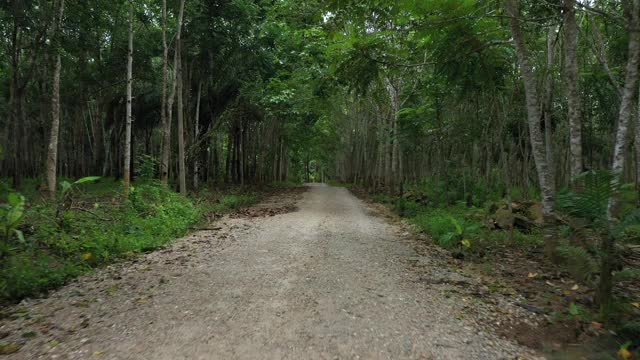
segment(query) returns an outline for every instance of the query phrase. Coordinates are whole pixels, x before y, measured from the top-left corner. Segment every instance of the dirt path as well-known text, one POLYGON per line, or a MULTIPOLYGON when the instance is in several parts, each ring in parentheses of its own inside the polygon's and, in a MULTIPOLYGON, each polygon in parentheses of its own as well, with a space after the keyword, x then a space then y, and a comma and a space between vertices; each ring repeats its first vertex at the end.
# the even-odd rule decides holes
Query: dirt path
POLYGON ((10 359, 256 359, 400 359, 498 359, 533 358, 529 351, 457 318, 456 304, 462 300, 448 297, 438 290, 414 281, 408 265, 418 256, 407 242, 399 238, 397 228, 368 213, 367 206, 344 189, 318 185, 311 186, 298 203, 298 211, 266 218, 226 219, 220 230, 200 232, 180 240, 169 248, 144 256, 136 262, 109 267, 55 292, 49 299, 28 302, 0 327, 7 340, 32 337, 19 352, 4 358, 10 359))

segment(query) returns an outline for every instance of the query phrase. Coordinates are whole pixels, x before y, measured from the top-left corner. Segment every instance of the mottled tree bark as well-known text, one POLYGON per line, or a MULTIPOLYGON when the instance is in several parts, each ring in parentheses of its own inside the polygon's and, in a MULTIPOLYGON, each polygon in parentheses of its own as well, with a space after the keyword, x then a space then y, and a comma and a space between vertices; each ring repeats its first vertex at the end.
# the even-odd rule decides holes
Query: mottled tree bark
POLYGON ((578 35, 578 28, 576 20, 576 0, 564 0, 564 65, 565 87, 567 100, 569 124, 570 148, 570 175, 572 179, 576 178, 583 170, 582 153, 582 129, 581 108, 579 88, 577 55, 578 35))
POLYGON ((554 211, 554 202, 555 190, 553 185, 549 181, 549 169, 541 126, 542 115, 540 109, 540 102, 536 86, 536 80, 529 62, 528 52, 521 27, 521 21, 519 13, 517 0, 507 0, 506 3, 513 37, 513 41, 517 56, 521 74, 524 83, 530 140, 541 190, 544 213, 547 218, 553 215, 554 211))
MULTIPOLYGON (((194 144, 198 142, 199 134, 200 130, 199 125, 200 107, 201 99, 202 81, 199 81, 198 88, 195 113, 194 122, 194 144)), ((199 183, 199 179, 200 171, 199 167, 200 157, 197 150, 194 159, 194 166, 193 183, 194 189, 198 190, 199 183)))
MULTIPOLYGON (((629 127, 635 102, 636 91, 638 86, 638 66, 640 62, 640 0, 627 0, 622 3, 626 8, 628 20, 629 44, 624 87, 623 87, 618 119, 611 170, 613 177, 612 186, 617 187, 620 181, 625 160, 629 127)), ((598 289, 598 301, 603 312, 608 310, 610 305, 612 288, 612 273, 614 262, 614 240, 612 236, 607 236, 601 243, 601 274, 598 289)), ((615 191, 608 204, 607 215, 612 227, 615 222, 618 200, 615 191)))
POLYGON ((181 44, 178 44, 176 50, 178 53, 178 65, 176 70, 177 74, 177 105, 178 137, 178 160, 179 182, 179 190, 182 195, 187 195, 186 182, 185 148, 184 135, 184 120, 183 97, 183 78, 181 52, 181 44))
POLYGON ((166 0, 163 0, 162 9, 162 32, 163 54, 163 58, 161 100, 161 114, 162 136, 162 147, 160 165, 160 178, 162 183, 166 185, 168 182, 168 178, 170 142, 171 124, 167 116, 167 93, 168 71, 168 48, 166 35, 167 25, 167 7, 166 0))
POLYGON ((132 74, 133 52, 133 23, 134 19, 133 14, 133 2, 131 2, 129 8, 129 27, 128 50, 127 75, 126 114, 125 142, 124 153, 123 179, 125 196, 129 194, 131 169, 131 137, 132 115, 132 74))
POLYGON ((185 0, 181 0, 178 19, 178 27, 175 40, 174 50, 173 69, 171 91, 167 101, 166 116, 166 120, 163 130, 162 155, 161 160, 161 178, 164 183, 168 182, 169 171, 170 167, 171 147, 171 127, 173 110, 173 106, 175 98, 177 78, 178 59, 179 53, 178 48, 180 44, 183 20, 185 0))
POLYGON ((60 0, 58 4, 57 19, 54 23, 53 36, 55 56, 55 62, 53 72, 52 90, 51 111, 51 119, 52 119, 48 146, 46 167, 47 185, 47 189, 51 198, 55 197, 56 190, 57 168, 59 134, 60 120, 60 87, 61 67, 60 42, 63 12, 64 6, 64 0, 60 0))

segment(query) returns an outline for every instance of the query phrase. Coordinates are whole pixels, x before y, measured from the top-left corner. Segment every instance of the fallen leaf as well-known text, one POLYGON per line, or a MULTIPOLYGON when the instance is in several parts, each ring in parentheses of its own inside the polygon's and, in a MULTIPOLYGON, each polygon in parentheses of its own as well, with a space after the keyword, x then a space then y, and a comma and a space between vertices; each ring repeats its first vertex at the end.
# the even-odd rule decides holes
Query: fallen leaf
POLYGON ((92 354, 95 356, 100 356, 104 355, 104 351, 97 351, 92 354))
POLYGON ((136 300, 136 303, 140 304, 144 304, 147 303, 147 300, 143 299, 138 299, 140 300, 136 300))
POLYGON ((0 343, 0 355, 6 355, 14 353, 20 350, 21 346, 21 345, 14 343, 0 343))
POLYGON ((603 329, 603 324, 595 321, 592 321, 590 325, 591 328, 596 330, 600 330, 603 329))
POLYGON ((529 272, 528 277, 529 278, 534 278, 538 277, 538 273, 533 273, 529 272))
POLYGON ((570 289, 574 291, 575 291, 579 289, 579 285, 577 284, 576 284, 570 289))
POLYGON ((630 303, 631 305, 635 307, 640 309, 640 302, 634 302, 630 303))
POLYGON ((627 349, 625 348, 620 348, 617 354, 618 354, 619 357, 625 360, 629 360, 631 359, 633 354, 627 349))
POLYGON ((631 342, 627 342, 621 346, 618 351, 617 354, 619 357, 625 360, 627 360, 631 359, 633 355, 628 349, 628 348, 631 344, 631 342))

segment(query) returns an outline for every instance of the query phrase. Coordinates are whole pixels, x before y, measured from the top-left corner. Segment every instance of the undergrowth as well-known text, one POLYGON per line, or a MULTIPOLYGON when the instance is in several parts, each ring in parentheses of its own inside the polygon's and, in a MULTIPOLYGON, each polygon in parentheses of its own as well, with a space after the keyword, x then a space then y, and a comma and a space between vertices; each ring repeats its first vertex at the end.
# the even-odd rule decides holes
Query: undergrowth
MULTIPOLYGON (((16 237, 2 242, 6 247, 0 267, 0 303, 6 303, 28 297, 40 295, 91 269, 137 254, 154 250, 183 235, 206 215, 211 212, 224 213, 255 203, 258 197, 256 193, 216 193, 214 197, 205 198, 199 195, 194 198, 186 198, 155 182, 149 181, 133 186, 128 199, 121 199, 121 184, 110 179, 101 179, 94 183, 81 184, 74 188, 71 203, 60 208, 61 197, 55 203, 44 198, 37 192, 27 188, 27 204, 19 229, 25 238, 21 241, 16 237)), ((4 202, 12 191, 5 188, 0 202, 4 202)))

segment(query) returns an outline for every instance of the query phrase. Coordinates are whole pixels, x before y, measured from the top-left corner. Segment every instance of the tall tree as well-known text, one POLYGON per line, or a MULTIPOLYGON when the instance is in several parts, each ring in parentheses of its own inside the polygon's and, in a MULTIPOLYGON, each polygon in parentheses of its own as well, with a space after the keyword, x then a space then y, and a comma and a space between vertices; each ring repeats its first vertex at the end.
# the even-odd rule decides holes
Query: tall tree
POLYGON ((546 220, 551 221, 554 211, 554 205, 555 189, 554 185, 550 180, 550 169, 548 164, 543 135, 541 131, 541 119, 540 102, 537 90, 536 80, 530 63, 529 56, 523 33, 521 26, 522 22, 517 0, 507 0, 506 5, 513 37, 513 44, 515 49, 522 78, 524 83, 529 133, 529 135, 542 195, 543 209, 546 220))
POLYGON ((572 179, 578 176, 583 171, 582 150, 582 136, 581 101, 579 91, 578 65, 577 58, 578 36, 578 28, 576 18, 576 0, 564 0, 564 66, 565 84, 568 110, 569 124, 570 148, 570 175, 572 179))
MULTIPOLYGON (((198 83, 198 89, 197 94, 196 107, 194 119, 194 143, 198 143, 200 134, 200 123, 199 119, 200 113, 201 95, 202 91, 202 79, 198 83)), ((199 174, 200 176, 199 162, 200 158, 198 153, 194 157, 194 163, 193 186, 196 191, 199 185, 199 174)))
POLYGON ((167 0, 162 0, 162 33, 163 55, 163 59, 161 93, 161 115, 162 137, 162 157, 160 163, 160 174, 161 182, 166 185, 168 183, 169 165, 170 137, 171 127, 171 123, 168 119, 167 114, 167 93, 168 71, 168 48, 166 31, 167 33, 167 0))
POLYGON ((131 165, 131 137, 132 115, 132 83, 133 79, 132 76, 133 54, 133 23, 134 19, 133 12, 133 2, 131 1, 129 5, 129 23, 128 46, 127 76, 126 105, 126 123, 125 136, 124 159, 123 179, 124 183, 124 191, 125 195, 129 194, 130 187, 131 165))
MULTIPOLYGON (((628 47, 628 56, 625 72, 625 79, 618 116, 611 170, 613 187, 617 188, 621 180, 627 149, 629 128, 638 88, 638 67, 640 63, 640 0, 624 0, 623 4, 627 20, 627 29, 629 34, 628 47)), ((602 253, 601 260, 601 276, 598 291, 598 300, 602 310, 607 310, 610 304, 612 289, 612 273, 615 262, 614 257, 614 239, 611 235, 601 240, 600 249, 602 253)), ((611 228, 615 223, 618 201, 617 194, 614 192, 610 199, 607 209, 607 215, 611 228)))
POLYGON ((179 185, 179 190, 182 195, 187 195, 186 182, 185 146, 184 122, 183 89, 183 84, 182 57, 181 53, 182 43, 178 41, 176 50, 178 60, 176 72, 177 72, 177 100, 178 144, 179 185))
POLYGON ((60 0, 53 3, 57 3, 57 16, 52 31, 52 37, 55 61, 53 72, 51 108, 51 126, 47 154, 46 172, 47 180, 47 189, 51 197, 55 197, 56 190, 57 168, 58 149, 60 118, 60 94, 61 60, 61 56, 60 52, 62 51, 60 44, 62 35, 62 24, 64 4, 64 0, 60 0))
POLYGON ((173 109, 174 99, 175 99, 179 61, 179 48, 181 40, 181 36, 184 12, 185 0, 181 0, 180 4, 178 20, 178 25, 174 45, 174 53, 171 92, 167 101, 167 107, 166 122, 163 131, 161 166, 161 177, 164 183, 168 181, 168 173, 170 166, 171 144, 171 129, 173 109))

